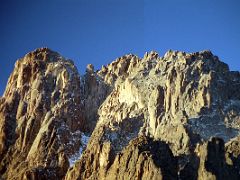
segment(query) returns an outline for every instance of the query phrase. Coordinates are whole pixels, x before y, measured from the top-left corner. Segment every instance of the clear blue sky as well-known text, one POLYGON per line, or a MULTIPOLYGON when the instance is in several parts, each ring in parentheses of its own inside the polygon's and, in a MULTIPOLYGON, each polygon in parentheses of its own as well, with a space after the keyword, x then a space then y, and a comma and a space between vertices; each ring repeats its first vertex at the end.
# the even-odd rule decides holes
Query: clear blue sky
POLYGON ((240 59, 238 54, 240 53, 240 0, 0 0, 0 95, 2 94, 9 76, 13 69, 16 59, 23 57, 26 53, 40 47, 46 46, 60 53, 67 58, 73 59, 80 72, 83 73, 87 64, 91 63, 95 65, 95 68, 99 68, 103 65, 109 63, 116 58, 128 53, 133 53, 142 57, 146 51, 154 50, 158 51, 161 55, 169 49, 191 52, 207 49, 211 50, 230 66, 231 70, 240 70, 240 59))

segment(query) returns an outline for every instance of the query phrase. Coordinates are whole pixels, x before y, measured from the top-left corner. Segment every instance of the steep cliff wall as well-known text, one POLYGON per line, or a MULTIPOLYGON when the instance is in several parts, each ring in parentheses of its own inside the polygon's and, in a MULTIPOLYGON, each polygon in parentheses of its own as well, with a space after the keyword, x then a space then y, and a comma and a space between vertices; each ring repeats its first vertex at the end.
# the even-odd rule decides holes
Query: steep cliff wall
POLYGON ((47 48, 40 48, 28 54, 16 62, 15 68, 9 79, 4 95, 0 100, 0 178, 6 179, 127 179, 240 179, 240 162, 239 131, 240 127, 240 73, 230 71, 227 65, 221 61, 209 51, 203 51, 195 53, 188 53, 176 51, 168 51, 162 58, 155 52, 146 53, 142 59, 132 54, 126 55, 95 71, 93 65, 89 64, 84 75, 80 76, 72 61, 65 58, 47 48))

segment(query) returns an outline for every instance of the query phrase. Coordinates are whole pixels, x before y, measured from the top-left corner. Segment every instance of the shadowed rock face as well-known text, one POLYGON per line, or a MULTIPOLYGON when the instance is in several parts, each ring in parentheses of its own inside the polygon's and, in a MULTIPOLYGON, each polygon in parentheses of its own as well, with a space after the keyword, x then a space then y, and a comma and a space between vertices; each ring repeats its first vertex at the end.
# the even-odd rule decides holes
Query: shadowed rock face
POLYGON ((47 48, 40 48, 30 53, 16 62, 15 68, 9 79, 4 95, 0 100, 0 173, 4 179, 166 179, 239 179, 240 166, 239 162, 240 142, 238 137, 240 126, 240 76, 239 72, 231 72, 226 64, 221 61, 209 51, 190 53, 175 51, 168 51, 162 58, 155 52, 146 53, 142 59, 131 54, 119 58, 95 72, 93 65, 87 65, 86 74, 80 77, 72 61, 66 59, 47 48))

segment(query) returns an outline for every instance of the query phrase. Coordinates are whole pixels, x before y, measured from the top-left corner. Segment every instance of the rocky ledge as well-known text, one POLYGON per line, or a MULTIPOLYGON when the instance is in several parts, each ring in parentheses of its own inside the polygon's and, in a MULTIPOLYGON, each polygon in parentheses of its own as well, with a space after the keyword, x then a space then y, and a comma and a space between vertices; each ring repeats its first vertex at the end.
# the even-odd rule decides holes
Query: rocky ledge
POLYGON ((67 180, 78 179, 202 179, 240 179, 240 92, 240 76, 239 72, 230 71, 227 65, 209 51, 204 51, 193 53, 188 53, 170 50, 162 57, 153 51, 145 54, 143 59, 131 54, 119 58, 95 72, 93 64, 88 65, 85 74, 80 76, 73 62, 47 48, 41 48, 27 54, 16 62, 14 70, 9 79, 4 95, 0 99, 0 179, 63 179, 67 180))

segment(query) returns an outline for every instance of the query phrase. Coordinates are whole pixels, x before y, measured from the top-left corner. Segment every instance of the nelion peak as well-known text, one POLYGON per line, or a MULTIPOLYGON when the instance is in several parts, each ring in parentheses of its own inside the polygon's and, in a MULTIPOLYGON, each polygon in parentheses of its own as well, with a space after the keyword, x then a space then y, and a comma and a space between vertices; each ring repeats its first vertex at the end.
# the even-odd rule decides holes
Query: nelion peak
POLYGON ((227 65, 209 51, 204 51, 193 53, 188 53, 177 51, 168 51, 162 58, 154 51, 145 54, 143 58, 131 54, 123 56, 95 72, 93 64, 88 65, 85 74, 80 76, 73 62, 48 48, 39 48, 18 60, 10 77, 4 94, 0 101, 0 179, 63 179, 67 180, 78 179, 227 179, 240 179, 240 163, 240 73, 230 71, 227 65))

